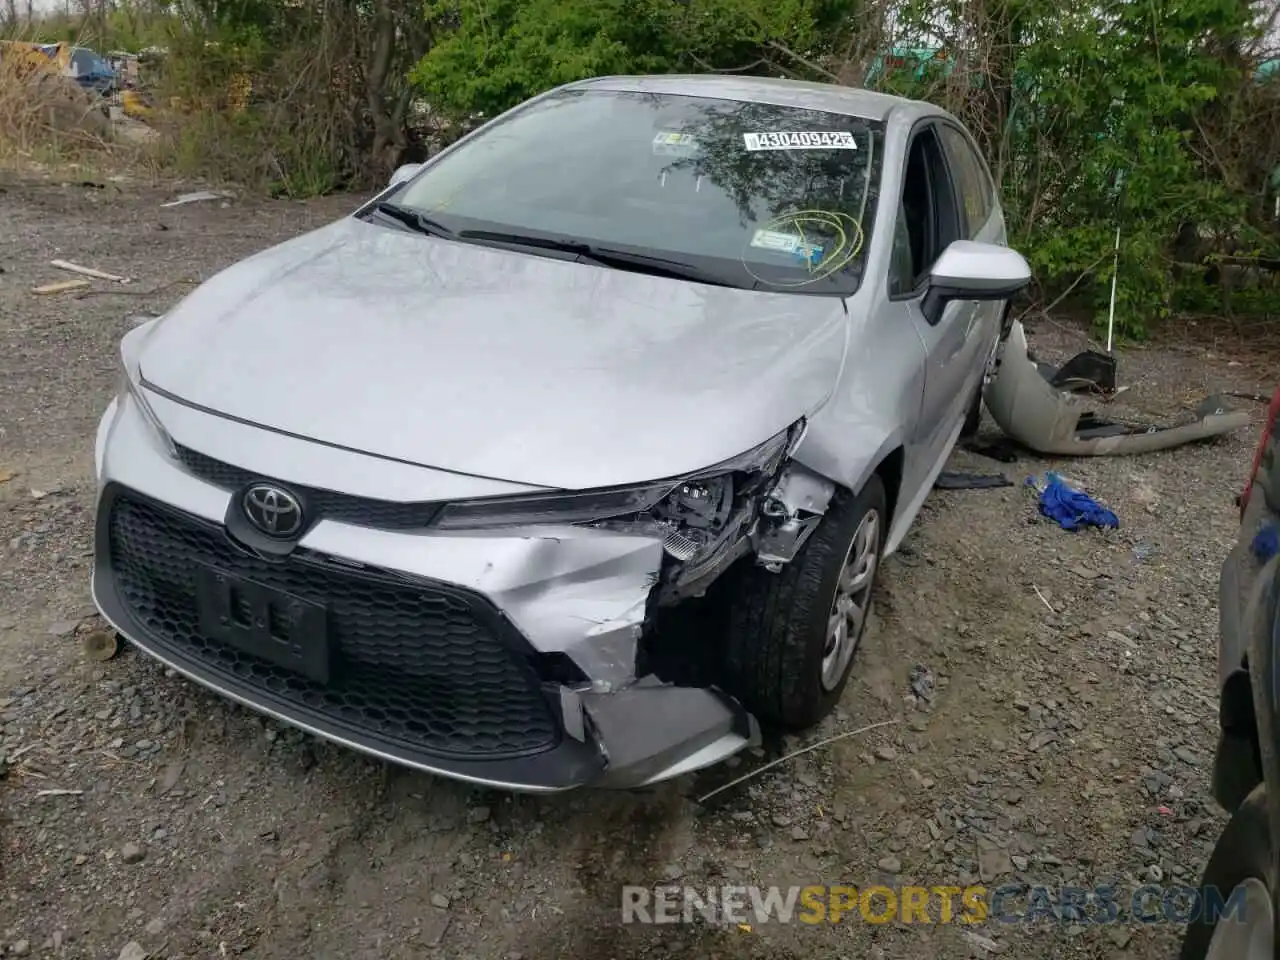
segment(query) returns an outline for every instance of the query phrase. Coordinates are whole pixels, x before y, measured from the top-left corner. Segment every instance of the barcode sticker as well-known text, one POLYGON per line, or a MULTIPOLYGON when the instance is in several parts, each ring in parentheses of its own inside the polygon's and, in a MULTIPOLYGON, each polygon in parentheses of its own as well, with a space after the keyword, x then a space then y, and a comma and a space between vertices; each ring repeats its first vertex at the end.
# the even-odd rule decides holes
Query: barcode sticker
POLYGON ((824 149, 842 149, 857 150, 857 144, 852 132, 846 131, 802 132, 776 131, 775 132, 743 133, 745 148, 750 151, 824 149))

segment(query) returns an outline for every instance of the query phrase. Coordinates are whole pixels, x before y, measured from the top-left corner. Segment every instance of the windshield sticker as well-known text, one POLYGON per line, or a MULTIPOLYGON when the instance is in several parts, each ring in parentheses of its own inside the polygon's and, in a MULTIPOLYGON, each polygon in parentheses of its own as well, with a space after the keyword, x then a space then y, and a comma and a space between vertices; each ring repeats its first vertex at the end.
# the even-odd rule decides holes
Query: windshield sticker
POLYGON ((771 250, 784 253, 794 253, 803 241, 799 235, 761 229, 756 231, 751 241, 751 246, 757 248, 771 250))
POLYGON ((847 131, 800 132, 781 131, 777 132, 743 133, 746 150, 753 151, 818 149, 840 149, 857 150, 857 144, 852 133, 847 131))
POLYGON ((823 250, 823 246, 810 243, 802 243, 793 251, 793 255, 798 259, 812 266, 819 264, 822 260, 823 250))
POLYGON ((698 142, 695 137, 689 134, 671 131, 661 131, 654 138, 652 146, 654 154, 663 155, 685 155, 695 152, 698 148, 698 142))
POLYGON ((827 279, 850 266, 862 251, 865 236, 858 219, 846 213, 813 209, 790 211, 773 218, 752 234, 746 246, 788 255, 805 268, 801 278, 769 276, 756 270, 764 265, 754 258, 749 258, 744 247, 742 265, 761 284, 780 289, 804 287, 827 279), (824 241, 821 245, 811 242, 806 236, 822 235, 824 241))
POLYGON ((817 263, 821 261, 824 248, 820 245, 807 242, 799 235, 761 229, 756 231, 751 241, 751 247, 792 255, 802 262, 817 263))

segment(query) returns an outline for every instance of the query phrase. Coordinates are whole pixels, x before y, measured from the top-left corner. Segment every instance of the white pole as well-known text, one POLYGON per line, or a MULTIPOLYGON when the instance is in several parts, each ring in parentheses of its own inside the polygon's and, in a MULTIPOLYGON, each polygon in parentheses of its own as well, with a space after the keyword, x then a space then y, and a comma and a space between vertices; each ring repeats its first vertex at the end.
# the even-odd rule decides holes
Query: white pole
POLYGON ((1118 269, 1118 256, 1120 240, 1120 229, 1118 225, 1116 232, 1115 244, 1113 258, 1113 275, 1111 285, 1106 352, 1111 355, 1113 342, 1114 319, 1117 285, 1118 269))

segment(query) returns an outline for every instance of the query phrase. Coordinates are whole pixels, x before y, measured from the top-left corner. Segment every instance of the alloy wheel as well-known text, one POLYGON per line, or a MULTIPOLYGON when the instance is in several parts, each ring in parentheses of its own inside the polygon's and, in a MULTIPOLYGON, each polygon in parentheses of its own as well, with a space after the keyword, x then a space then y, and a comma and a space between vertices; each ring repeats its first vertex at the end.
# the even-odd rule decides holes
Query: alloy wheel
POLYGON ((871 588, 878 563, 880 516, 876 510, 868 510, 859 523, 842 566, 829 616, 821 669, 821 683, 825 691, 832 691, 839 685, 860 643, 871 601, 871 588))

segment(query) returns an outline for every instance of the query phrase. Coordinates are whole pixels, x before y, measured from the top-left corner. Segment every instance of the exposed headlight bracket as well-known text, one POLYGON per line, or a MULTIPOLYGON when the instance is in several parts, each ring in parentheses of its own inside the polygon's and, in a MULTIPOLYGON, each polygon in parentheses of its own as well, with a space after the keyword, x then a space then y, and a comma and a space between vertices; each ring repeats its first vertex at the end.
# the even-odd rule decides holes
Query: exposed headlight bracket
POLYGON ((821 521, 835 490, 833 482, 795 462, 790 462, 762 504, 762 518, 753 537, 757 562, 775 573, 793 559, 821 521))
POLYGON ((664 606, 688 597, 703 595, 716 578, 734 562, 750 552, 767 492, 774 486, 785 462, 804 430, 801 421, 748 452, 677 481, 655 504, 634 516, 600 521, 596 526, 662 538, 669 562, 663 566, 656 600, 664 606))

